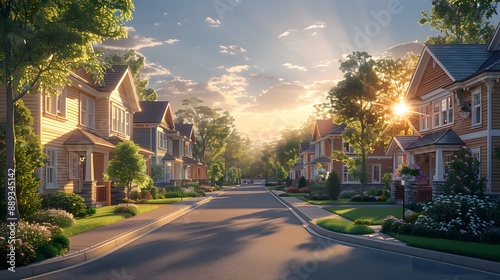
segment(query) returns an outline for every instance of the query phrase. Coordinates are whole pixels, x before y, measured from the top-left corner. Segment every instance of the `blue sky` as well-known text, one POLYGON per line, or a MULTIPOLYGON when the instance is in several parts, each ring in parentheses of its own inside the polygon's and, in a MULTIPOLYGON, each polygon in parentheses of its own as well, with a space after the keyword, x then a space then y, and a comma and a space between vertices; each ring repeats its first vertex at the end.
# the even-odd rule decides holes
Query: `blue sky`
POLYGON ((195 96, 201 98, 207 105, 229 111, 236 120, 236 129, 257 141, 265 142, 279 135, 279 130, 288 126, 299 127, 313 111, 312 105, 325 101, 326 93, 342 76, 338 69, 343 56, 356 50, 365 51, 376 57, 396 53, 403 53, 409 50, 420 52, 420 44, 429 36, 436 34, 428 25, 422 26, 417 23, 422 10, 430 10, 432 1, 402 0, 312 0, 197 0, 136 0, 135 5, 134 19, 126 24, 130 37, 116 41, 108 41, 103 44, 106 49, 133 49, 146 57, 146 66, 141 73, 159 93, 159 99, 171 101, 173 110, 181 109, 181 99, 195 96))

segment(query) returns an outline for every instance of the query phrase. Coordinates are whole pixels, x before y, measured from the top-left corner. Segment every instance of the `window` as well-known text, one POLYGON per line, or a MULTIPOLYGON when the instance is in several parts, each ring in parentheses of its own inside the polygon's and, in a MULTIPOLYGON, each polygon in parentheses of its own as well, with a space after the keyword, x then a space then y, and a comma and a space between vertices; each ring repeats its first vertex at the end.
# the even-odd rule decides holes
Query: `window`
POLYGON ((171 163, 167 163, 166 166, 166 170, 165 168, 166 172, 165 177, 168 181, 169 180, 171 179, 171 173, 172 165, 171 163))
POLYGON ((158 148, 166 150, 167 148, 167 138, 165 133, 161 131, 159 131, 158 134, 158 148))
POLYGON ((453 123, 454 114, 453 105, 453 100, 452 96, 448 96, 448 97, 438 100, 433 103, 433 127, 437 127, 452 123, 453 123))
POLYGON ((346 153, 355 153, 354 150, 354 148, 347 142, 343 142, 343 152, 346 153))
POLYGON ((78 154, 74 153, 70 153, 69 156, 69 179, 77 179, 78 177, 78 172, 79 158, 78 154))
POLYGON ((52 115, 57 116, 65 117, 66 98, 66 92, 64 88, 60 86, 57 87, 58 94, 56 95, 45 95, 45 112, 52 115))
POLYGON ((481 91, 479 90, 475 90, 477 91, 472 92, 472 102, 471 106, 472 116, 472 125, 478 125, 482 123, 482 119, 481 98, 481 91))
POLYGON ((354 176, 350 174, 349 174, 348 170, 349 171, 347 166, 345 165, 343 165, 343 182, 358 182, 358 180, 354 178, 354 176))
POLYGON ((46 148, 46 153, 48 157, 45 167, 46 171, 46 181, 45 179, 47 189, 52 189, 57 188, 57 150, 52 148, 46 148))
POLYGON ((112 130, 116 132, 120 133, 124 135, 130 136, 130 113, 127 111, 113 104, 112 109, 112 130))
POLYGON ((376 165, 372 165, 372 182, 375 183, 380 183, 381 181, 381 165, 379 164, 374 164, 376 165))
POLYGON ((425 106, 420 108, 420 131, 422 131, 429 130, 430 126, 430 106, 428 105, 425 106))
POLYGON ((81 124, 91 128, 95 128, 95 100, 87 96, 83 95, 81 95, 80 104, 81 102, 81 115, 80 113, 81 120, 81 124))
POLYGON ((167 151, 170 153, 168 154, 172 154, 173 150, 173 140, 169 138, 167 140, 167 151))

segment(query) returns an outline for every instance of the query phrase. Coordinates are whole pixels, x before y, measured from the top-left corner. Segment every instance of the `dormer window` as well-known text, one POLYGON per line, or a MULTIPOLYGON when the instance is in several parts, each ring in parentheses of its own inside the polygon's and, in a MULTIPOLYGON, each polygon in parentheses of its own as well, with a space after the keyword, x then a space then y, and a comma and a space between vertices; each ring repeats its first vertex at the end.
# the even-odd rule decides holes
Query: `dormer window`
POLYGON ((95 100, 92 98, 88 96, 82 94, 80 100, 80 123, 85 126, 95 129, 95 100))
POLYGON ((130 136, 130 113, 127 111, 113 104, 112 109, 112 130, 121 134, 128 136, 130 136))
POLYGON ((454 117, 453 102, 453 98, 454 97, 450 96, 445 97, 445 98, 434 101, 432 106, 433 118, 433 128, 435 128, 449 124, 453 123, 454 117))

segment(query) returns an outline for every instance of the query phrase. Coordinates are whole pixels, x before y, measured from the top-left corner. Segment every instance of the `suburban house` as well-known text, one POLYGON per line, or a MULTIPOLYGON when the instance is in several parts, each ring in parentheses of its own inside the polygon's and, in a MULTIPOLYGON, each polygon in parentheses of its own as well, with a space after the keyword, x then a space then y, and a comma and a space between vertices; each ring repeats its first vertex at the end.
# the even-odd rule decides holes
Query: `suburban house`
MULTIPOLYGON (((350 174, 346 165, 341 162, 332 159, 331 154, 333 150, 342 151, 348 156, 353 158, 358 157, 348 142, 343 141, 342 136, 346 126, 333 123, 331 118, 326 120, 316 120, 311 140, 311 148, 307 149, 301 154, 304 161, 302 164, 302 171, 301 176, 303 176, 309 181, 314 181, 318 174, 317 165, 320 164, 327 174, 334 172, 338 175, 344 188, 355 188, 359 185, 359 181, 350 174)), ((376 146, 372 154, 368 156, 367 162, 368 166, 368 185, 381 188, 382 184, 382 176, 392 165, 392 160, 391 156, 386 156, 383 146, 376 146)))
POLYGON ((206 176, 206 167, 193 159, 192 152, 195 139, 193 124, 174 124, 174 120, 171 107, 169 101, 141 101, 140 105, 143 111, 135 113, 133 126, 134 134, 134 141, 154 153, 152 161, 155 164, 161 165, 163 172, 162 178, 157 181, 157 185, 182 185, 186 181, 197 181, 204 183, 206 176))
MULTIPOLYGON (((98 84, 82 70, 72 72, 70 77, 71 84, 65 87, 61 87, 58 95, 46 95, 42 93, 23 97, 24 104, 31 110, 34 121, 34 132, 38 135, 48 157, 45 167, 38 170, 38 174, 41 179, 40 193, 44 194, 57 191, 74 192, 83 196, 87 205, 93 205, 97 203, 110 202, 109 184, 105 184, 106 169, 109 161, 113 156, 113 151, 117 143, 123 140, 133 140, 133 134, 132 125, 135 112, 141 111, 132 75, 127 65, 116 65, 106 71, 103 81, 98 84)), ((144 148, 139 152, 149 161, 152 153, 144 148)), ((0 102, 0 119, 5 117, 5 109, 4 102, 0 102)), ((5 98, 5 88, 3 88, 0 97, 5 98)))
POLYGON ((446 177, 447 165, 459 149, 464 146, 470 149, 472 153, 481 163, 480 176, 487 178, 486 194, 500 194, 500 159, 495 156, 495 149, 500 147, 500 33, 498 28, 490 44, 442 44, 425 46, 410 83, 407 95, 407 102, 414 114, 412 121, 415 130, 413 136, 397 136, 393 138, 386 153, 393 156, 394 161, 393 168, 397 168, 403 162, 418 164, 428 176, 428 180, 419 183, 421 187, 430 186, 434 195, 441 193, 441 187, 446 177))
POLYGON ((314 180, 313 175, 309 169, 305 169, 305 164, 313 160, 314 154, 314 146, 311 146, 310 140, 299 144, 298 157, 298 162, 294 165, 290 171, 289 177, 292 181, 292 185, 297 185, 299 179, 303 176, 307 180, 314 180))

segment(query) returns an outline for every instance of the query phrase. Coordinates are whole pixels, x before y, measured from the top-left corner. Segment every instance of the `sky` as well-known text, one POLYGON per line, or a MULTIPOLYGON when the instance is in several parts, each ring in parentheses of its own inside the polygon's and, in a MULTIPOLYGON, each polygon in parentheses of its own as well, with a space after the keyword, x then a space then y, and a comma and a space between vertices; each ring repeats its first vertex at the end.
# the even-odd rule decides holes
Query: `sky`
POLYGON ((202 0, 134 0, 133 20, 126 23, 128 38, 106 41, 100 46, 109 51, 128 49, 133 49, 146 58, 146 65, 141 71, 141 79, 149 79, 149 86, 157 91, 159 100, 170 101, 173 112, 182 108, 182 99, 198 96, 208 106, 228 111, 234 119, 237 131, 247 136, 255 143, 263 143, 280 137, 280 130, 287 127, 299 128, 314 111, 313 105, 326 101, 326 94, 342 77, 339 67, 341 60, 354 51, 365 51, 374 57, 390 55, 400 56, 410 50, 420 54, 423 40, 438 33, 427 25, 422 26, 417 22, 423 10, 430 10, 432 1, 410 0, 202 0))

